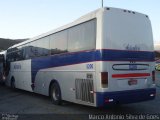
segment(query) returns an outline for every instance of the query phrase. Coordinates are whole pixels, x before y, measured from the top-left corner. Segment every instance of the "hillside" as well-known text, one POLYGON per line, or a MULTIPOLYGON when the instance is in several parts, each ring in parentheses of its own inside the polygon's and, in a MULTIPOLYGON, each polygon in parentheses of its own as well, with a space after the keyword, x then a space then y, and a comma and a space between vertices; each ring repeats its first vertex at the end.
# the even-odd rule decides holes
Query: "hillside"
POLYGON ((2 50, 6 50, 8 48, 13 45, 24 41, 28 39, 10 39, 0 38, 0 52, 2 50))

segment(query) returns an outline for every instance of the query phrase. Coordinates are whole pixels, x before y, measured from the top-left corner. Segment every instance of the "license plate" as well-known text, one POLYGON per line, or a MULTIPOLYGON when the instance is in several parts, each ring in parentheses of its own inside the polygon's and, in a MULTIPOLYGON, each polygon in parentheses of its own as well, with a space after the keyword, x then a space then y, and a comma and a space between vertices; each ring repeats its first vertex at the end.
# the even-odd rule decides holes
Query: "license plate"
POLYGON ((132 79, 128 81, 128 85, 137 85, 137 80, 133 79, 132 79))

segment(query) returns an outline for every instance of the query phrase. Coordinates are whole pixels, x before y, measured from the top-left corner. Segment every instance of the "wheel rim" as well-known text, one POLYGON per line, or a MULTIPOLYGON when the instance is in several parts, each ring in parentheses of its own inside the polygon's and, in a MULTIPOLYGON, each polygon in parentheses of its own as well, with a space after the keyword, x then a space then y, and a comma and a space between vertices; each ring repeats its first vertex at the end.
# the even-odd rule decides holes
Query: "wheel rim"
POLYGON ((52 96, 55 101, 59 99, 59 91, 57 87, 55 86, 53 89, 52 96))

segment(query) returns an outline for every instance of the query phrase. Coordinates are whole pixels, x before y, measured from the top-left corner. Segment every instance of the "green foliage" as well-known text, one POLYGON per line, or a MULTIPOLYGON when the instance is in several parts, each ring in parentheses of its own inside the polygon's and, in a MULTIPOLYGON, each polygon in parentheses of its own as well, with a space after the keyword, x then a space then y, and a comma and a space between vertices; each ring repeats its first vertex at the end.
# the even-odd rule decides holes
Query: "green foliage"
POLYGON ((158 71, 160 71, 160 64, 157 64, 155 69, 158 71))

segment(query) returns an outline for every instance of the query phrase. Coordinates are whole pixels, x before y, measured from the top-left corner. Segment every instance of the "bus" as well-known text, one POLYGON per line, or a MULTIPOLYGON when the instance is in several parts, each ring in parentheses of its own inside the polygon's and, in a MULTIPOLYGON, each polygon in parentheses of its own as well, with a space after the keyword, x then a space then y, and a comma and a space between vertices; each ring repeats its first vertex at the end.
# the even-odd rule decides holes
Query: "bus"
POLYGON ((6 51, 2 51, 1 53, 0 51, 0 83, 4 83, 5 79, 5 74, 4 76, 5 72, 5 55, 6 51))
POLYGON ((155 56, 156 64, 156 68, 154 68, 158 71, 160 71, 160 44, 155 44, 154 48, 155 46, 155 56))
POLYGON ((100 107, 117 104, 123 104, 139 102, 149 100, 154 100, 156 92, 155 83, 155 71, 153 39, 151 25, 151 23, 148 16, 134 11, 124 9, 105 7, 96 10, 83 16, 69 24, 43 34, 21 43, 14 45, 7 50, 6 67, 6 78, 7 76, 6 85, 11 87, 21 89, 32 92, 48 96, 50 97, 53 104, 59 105, 66 101, 89 106, 100 107))

